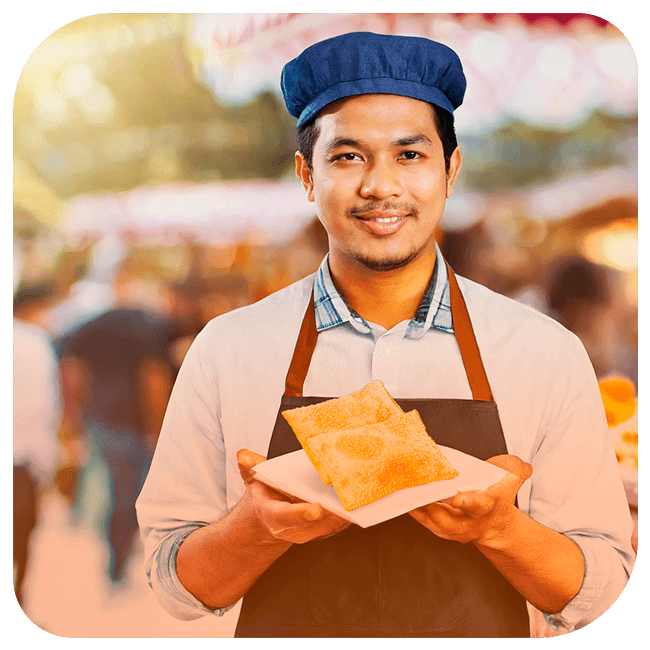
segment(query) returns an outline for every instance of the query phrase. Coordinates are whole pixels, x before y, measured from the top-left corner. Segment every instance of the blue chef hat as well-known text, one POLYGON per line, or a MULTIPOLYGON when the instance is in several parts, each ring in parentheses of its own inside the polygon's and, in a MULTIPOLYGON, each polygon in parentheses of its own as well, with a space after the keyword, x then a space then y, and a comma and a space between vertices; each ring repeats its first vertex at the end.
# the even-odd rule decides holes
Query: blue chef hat
POLYGON ((289 113, 298 119, 298 127, 315 117, 320 110, 335 100, 354 95, 375 93, 401 95, 432 103, 451 113, 462 103, 466 82, 461 63, 456 53, 445 45, 425 38, 393 35, 384 35, 367 32, 356 32, 338 36, 316 43, 284 66, 281 78, 281 87, 289 113))

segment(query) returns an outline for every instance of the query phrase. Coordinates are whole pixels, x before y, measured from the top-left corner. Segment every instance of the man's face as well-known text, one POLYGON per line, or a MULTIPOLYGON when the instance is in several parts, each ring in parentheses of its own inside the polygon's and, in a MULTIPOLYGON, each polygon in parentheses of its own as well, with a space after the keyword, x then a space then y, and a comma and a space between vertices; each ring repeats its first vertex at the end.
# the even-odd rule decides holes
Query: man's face
POLYGON ((446 171, 442 145, 438 135, 431 106, 423 101, 395 95, 370 94, 346 98, 327 106, 317 118, 320 133, 314 147, 311 173, 301 153, 297 153, 297 173, 306 188, 309 200, 316 203, 319 216, 329 236, 331 265, 343 271, 352 264, 376 271, 386 271, 404 267, 427 256, 432 260, 435 256, 434 232, 442 215, 446 199, 450 196, 461 162, 458 148, 453 154, 448 175, 446 171))

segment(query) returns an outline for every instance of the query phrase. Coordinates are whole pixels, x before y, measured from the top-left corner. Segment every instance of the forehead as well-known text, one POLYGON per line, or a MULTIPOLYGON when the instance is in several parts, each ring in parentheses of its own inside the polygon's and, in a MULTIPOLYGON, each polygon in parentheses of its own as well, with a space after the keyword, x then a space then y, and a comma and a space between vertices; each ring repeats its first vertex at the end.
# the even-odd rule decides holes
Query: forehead
POLYGON ((366 94, 339 99, 325 107, 318 116, 317 121, 321 135, 342 135, 365 134, 368 138, 379 137, 401 136, 422 133, 433 139, 431 135, 437 136, 435 111, 429 103, 408 97, 398 95, 376 94, 366 94))

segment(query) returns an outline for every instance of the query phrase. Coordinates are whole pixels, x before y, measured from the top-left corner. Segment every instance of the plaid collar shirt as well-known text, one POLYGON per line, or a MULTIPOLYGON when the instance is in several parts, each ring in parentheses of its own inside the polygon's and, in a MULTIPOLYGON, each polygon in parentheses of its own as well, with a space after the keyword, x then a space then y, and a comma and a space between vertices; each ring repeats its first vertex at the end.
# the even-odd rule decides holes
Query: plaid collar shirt
MULTIPOLYGON (((448 276, 446 266, 443 262, 442 254, 436 244, 437 262, 431 280, 415 315, 410 321, 405 332, 405 337, 416 339, 421 337, 431 327, 453 333, 448 276)), ((329 268, 329 252, 320 266, 315 278, 314 293, 315 311, 317 330, 321 331, 348 322, 358 331, 363 334, 371 334, 371 325, 347 304, 334 285, 329 268)))

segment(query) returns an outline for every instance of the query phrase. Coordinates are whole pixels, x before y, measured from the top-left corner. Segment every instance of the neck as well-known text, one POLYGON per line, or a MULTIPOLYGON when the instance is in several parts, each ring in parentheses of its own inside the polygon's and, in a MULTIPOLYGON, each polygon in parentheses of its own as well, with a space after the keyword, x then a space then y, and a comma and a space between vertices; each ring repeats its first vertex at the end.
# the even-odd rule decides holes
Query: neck
POLYGON ((430 282, 436 263, 435 249, 432 254, 424 255, 403 268, 390 271, 377 271, 371 270, 356 262, 348 263, 330 254, 329 262, 332 278, 339 292, 350 306, 367 321, 377 324, 388 330, 403 321, 414 317, 430 282))

